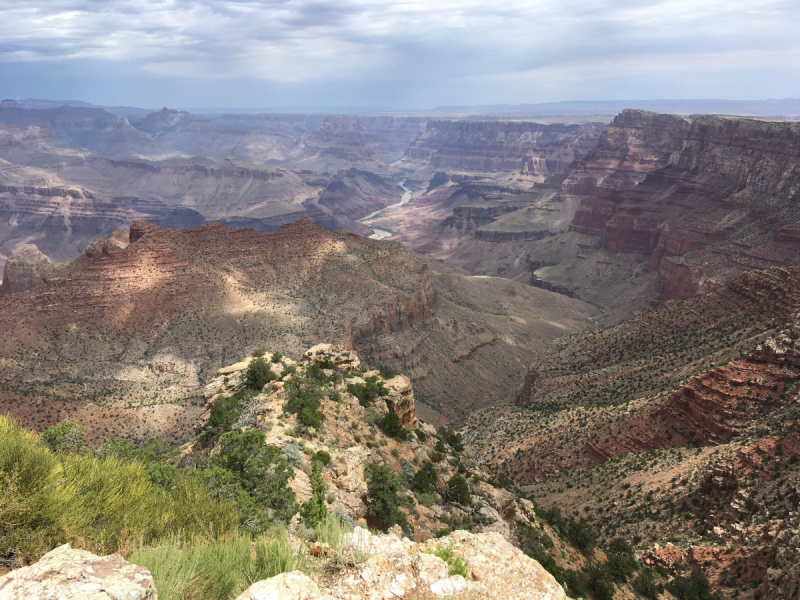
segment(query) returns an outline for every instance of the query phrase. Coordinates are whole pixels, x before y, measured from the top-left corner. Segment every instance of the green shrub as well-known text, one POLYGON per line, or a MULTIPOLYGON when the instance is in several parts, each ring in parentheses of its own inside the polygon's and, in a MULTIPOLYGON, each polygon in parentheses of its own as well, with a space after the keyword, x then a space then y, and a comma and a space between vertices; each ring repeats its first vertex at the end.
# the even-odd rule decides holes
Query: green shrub
POLYGON ((612 552, 607 553, 608 568, 614 580, 620 583, 627 583, 628 579, 637 569, 637 563, 634 557, 625 555, 616 554, 612 552))
POLYGON ((665 587, 671 593, 679 600, 721 600, 722 596, 721 592, 712 590, 709 580, 701 571, 694 571, 688 579, 682 576, 676 577, 665 587))
POLYGON ((380 418, 376 420, 376 425, 387 435, 393 438, 403 440, 407 440, 410 438, 411 432, 402 425, 397 414, 393 412, 389 411, 380 418))
POLYGON ((600 563, 594 563, 587 568, 587 587, 596 600, 613 600, 614 596, 614 588, 613 579, 606 566, 600 563))
POLYGON ((318 450, 312 457, 312 461, 317 461, 322 462, 323 466, 327 466, 331 461, 331 457, 330 453, 325 450, 318 450))
POLYGON ((115 458, 121 461, 127 461, 134 460, 139 457, 139 453, 132 446, 128 440, 119 440, 109 439, 101 446, 95 450, 95 458, 115 458))
POLYGON ((596 545, 596 539, 591 532, 589 524, 582 518, 577 522, 569 518, 567 523, 566 534, 568 539, 573 546, 578 549, 586 555, 591 555, 596 545))
POLYGON ((452 532, 450 528, 446 527, 442 527, 436 531, 435 536, 437 538, 441 538, 451 534, 452 532))
POLYGON ((382 381, 379 381, 378 376, 373 375, 365 378, 365 383, 348 384, 347 391, 358 399, 360 404, 364 407, 368 407, 371 404, 379 397, 388 395, 389 391, 385 386, 382 381))
POLYGON ((366 505, 372 515, 376 520, 380 529, 386 531, 395 524, 399 524, 404 530, 411 530, 405 515, 399 508, 399 499, 396 493, 403 489, 398 479, 391 469, 385 465, 372 464, 366 466, 367 484, 368 489, 366 505))
POLYGON ((445 548, 440 548, 436 550, 428 550, 427 553, 435 555, 447 563, 449 576, 460 575, 466 579, 468 576, 468 570, 467 565, 463 558, 454 551, 452 544, 445 548))
POLYGON ((69 452, 79 454, 83 453, 86 449, 84 438, 86 430, 82 425, 69 422, 63 422, 49 428, 41 435, 41 443, 52 451, 57 452, 69 452))
POLYGON ((310 481, 312 495, 310 499, 301 506, 301 515, 306 526, 313 528, 320 524, 328 515, 327 509, 324 501, 327 488, 322 476, 322 463, 316 460, 313 465, 310 481))
POLYGON ((247 387, 260 393, 266 384, 278 378, 271 370, 268 362, 261 356, 250 361, 245 373, 245 380, 247 387))
POLYGON ((427 439, 427 436, 424 431, 419 428, 418 428, 414 430, 415 434, 420 443, 424 443, 427 439))
POLYGON ((224 431, 229 431, 231 427, 238 419, 242 408, 238 400, 232 397, 223 396, 216 399, 212 407, 208 422, 208 426, 212 428, 224 431))
POLYGON ((430 461, 434 463, 438 463, 442 461, 444 458, 444 454, 441 453, 436 451, 434 451, 430 453, 430 461))
POLYGON ((293 378, 283 386, 288 398, 283 407, 284 411, 297 415, 301 425, 319 429, 325 417, 319 410, 324 391, 313 378, 305 377, 298 379, 293 378))
POLYGON ((457 435, 453 432, 443 427, 438 430, 438 432, 440 437, 457 452, 463 452, 464 448, 457 435))
POLYGON ((180 476, 178 469, 169 463, 159 462, 154 462, 145 467, 145 476, 148 481, 161 487, 166 490, 172 489, 180 476))
POLYGON ((657 600, 664 590, 664 586, 656 582, 653 572, 651 569, 644 567, 633 582, 633 588, 649 600, 657 600))
POLYGON ((571 569, 564 571, 564 586, 569 596, 573 598, 579 598, 586 597, 587 593, 587 588, 578 572, 571 569))
MULTIPOLYGON (((288 485, 289 480, 294 478, 294 470, 289 466, 278 448, 266 445, 264 433, 260 430, 251 430, 244 433, 231 432, 224 434, 220 440, 220 451, 212 457, 212 465, 231 472, 243 489, 252 500, 252 508, 247 499, 238 494, 236 500, 243 518, 243 525, 247 525, 256 532, 261 531, 265 520, 263 513, 268 510, 272 518, 287 523, 297 511, 297 506, 294 492, 288 485), (254 527, 246 519, 254 519, 254 527)), ((230 482, 220 480, 220 485, 231 486, 230 482)))
POLYGON ((322 366, 316 363, 313 363, 307 367, 305 373, 305 378, 312 381, 318 385, 323 385, 330 382, 330 380, 326 374, 325 374, 322 366))
POLYGON ((466 480, 463 476, 456 474, 448 482, 448 487, 445 493, 445 499, 450 502, 456 502, 465 506, 471 505, 471 500, 469 488, 466 480))
POLYGON ((176 444, 171 444, 164 436, 158 436, 149 439, 138 455, 146 462, 157 460, 162 461, 176 454, 179 450, 180 446, 176 444))
POLYGON ((188 540, 230 536, 236 530, 238 515, 233 503, 215 500, 206 487, 192 478, 180 477, 168 492, 150 483, 145 476, 143 465, 137 461, 122 462, 114 457, 97 458, 71 453, 55 453, 40 443, 38 436, 23 429, 9 416, 0 416, 0 533, 0 555, 21 562, 33 561, 55 546, 65 543, 100 554, 116 552, 126 555, 141 543, 155 543, 179 532, 188 540))
POLYGON ((611 541, 608 547, 608 550, 616 554, 632 556, 634 555, 634 549, 627 541, 622 538, 616 538, 611 541))
POLYGON ((257 358, 265 356, 266 352, 265 349, 261 348, 256 348, 258 349, 254 349, 251 353, 251 356, 257 358))
POLYGON ((335 369, 336 367, 335 363, 332 360, 330 356, 324 355, 322 360, 317 364, 323 369, 335 369))
POLYGON ((388 380, 400 374, 400 371, 389 365, 381 364, 379 367, 380 376, 384 379, 388 380))
POLYGON ((435 469, 430 461, 425 461, 420 469, 414 474, 412 484, 412 489, 422 493, 433 493, 435 490, 435 483, 437 479, 437 474, 435 469))
POLYGON ((271 363, 278 363, 282 360, 283 356, 281 353, 277 352, 273 353, 270 359, 271 363))

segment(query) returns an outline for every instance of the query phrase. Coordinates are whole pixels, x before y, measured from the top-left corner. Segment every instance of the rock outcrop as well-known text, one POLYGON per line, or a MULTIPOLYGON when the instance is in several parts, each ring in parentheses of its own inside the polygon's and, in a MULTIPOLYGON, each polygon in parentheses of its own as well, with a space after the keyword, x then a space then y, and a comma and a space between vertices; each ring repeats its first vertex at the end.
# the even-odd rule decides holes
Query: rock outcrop
POLYGON ((156 600, 157 594, 151 573, 144 567, 129 564, 120 555, 97 556, 85 550, 73 549, 66 544, 47 553, 35 564, 12 571, 0 577, 0 600, 156 600))
POLYGON ((24 244, 17 247, 6 262, 3 273, 3 279, 1 293, 12 293, 28 291, 39 287, 46 278, 51 275, 54 269, 53 263, 47 256, 40 252, 34 244, 24 244))
POLYGON ((780 532, 775 541, 776 554, 775 559, 771 567, 767 569, 767 575, 766 580, 759 589, 759 597, 774 600, 793 600, 800 597, 800 530, 788 528, 780 532))
POLYGON ((316 582, 299 572, 283 574, 255 584, 236 600, 359 600, 386 599, 420 594, 424 597, 461 598, 487 597, 514 600, 566 600, 564 590, 546 570, 496 533, 473 534, 465 531, 457 531, 445 537, 424 543, 414 543, 396 534, 373 535, 358 527, 346 542, 361 549, 370 556, 361 566, 327 577, 322 582, 316 582), (456 575, 448 576, 448 563, 431 553, 447 547, 467 564, 468 576, 456 575))
POLYGON ((97 259, 123 249, 128 245, 129 234, 125 231, 117 231, 91 242, 79 257, 67 263, 54 263, 33 244, 24 244, 16 248, 5 264, 3 274, 3 284, 0 288, 0 293, 7 294, 34 290, 47 281, 65 277, 89 267, 97 259))

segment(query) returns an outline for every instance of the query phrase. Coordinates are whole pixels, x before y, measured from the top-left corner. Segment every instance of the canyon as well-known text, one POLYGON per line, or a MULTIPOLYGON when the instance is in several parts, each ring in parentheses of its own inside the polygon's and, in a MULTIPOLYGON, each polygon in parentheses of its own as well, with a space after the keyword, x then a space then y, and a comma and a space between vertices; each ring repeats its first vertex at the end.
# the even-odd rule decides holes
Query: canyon
POLYGON ((0 300, 0 411, 10 410, 27 427, 41 430, 64 419, 83 422, 94 444, 125 432, 140 442, 155 435, 186 442, 207 406, 201 392, 221 368, 262 347, 293 356, 321 341, 357 352, 368 366, 391 365, 407 374, 421 421, 455 426, 470 460, 512 478, 542 511, 557 508, 586 523, 605 545, 622 536, 645 564, 687 577, 699 567, 727 597, 755 598, 790 588, 800 494, 798 315, 800 311, 800 126, 796 122, 720 115, 669 115, 626 108, 609 122, 541 122, 504 118, 365 115, 198 115, 170 110, 119 117, 94 107, 29 109, 0 107, 0 262, 5 262, 0 300))

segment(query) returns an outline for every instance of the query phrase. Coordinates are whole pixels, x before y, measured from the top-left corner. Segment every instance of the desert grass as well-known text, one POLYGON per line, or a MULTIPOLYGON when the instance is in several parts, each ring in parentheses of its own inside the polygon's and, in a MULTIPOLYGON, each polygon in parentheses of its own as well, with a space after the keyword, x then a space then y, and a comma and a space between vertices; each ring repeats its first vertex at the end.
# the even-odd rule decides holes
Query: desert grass
POLYGON ((296 555, 284 529, 277 528, 255 538, 242 534, 226 540, 209 540, 187 545, 178 535, 158 547, 143 548, 133 553, 129 559, 133 563, 147 567, 153 575, 155 585, 161 600, 228 600, 237 596, 255 582, 286 572, 298 569, 303 560, 296 555))
POLYGON ((191 478, 181 478, 169 493, 145 479, 142 465, 136 462, 122 462, 114 458, 95 458, 91 456, 53 452, 40 444, 38 435, 24 429, 10 416, 0 414, 0 558, 7 564, 22 564, 36 560, 49 550, 64 543, 102 555, 116 552, 125 556, 145 544, 152 545, 179 534, 186 539, 228 539, 236 533, 238 514, 233 503, 219 502, 212 498, 203 484, 191 478))

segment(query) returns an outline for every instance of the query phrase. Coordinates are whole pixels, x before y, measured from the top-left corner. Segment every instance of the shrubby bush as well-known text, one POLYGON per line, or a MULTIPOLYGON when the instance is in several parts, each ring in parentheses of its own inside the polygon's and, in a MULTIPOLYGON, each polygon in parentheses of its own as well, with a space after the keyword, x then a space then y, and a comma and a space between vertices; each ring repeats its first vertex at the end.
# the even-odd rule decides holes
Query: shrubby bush
POLYGON ((587 593, 587 589, 579 573, 571 569, 564 571, 564 587, 568 593, 569 597, 576 598, 586 597, 587 593))
POLYGON ((400 371, 389 365, 385 364, 381 364, 379 367, 380 376, 384 379, 390 379, 400 374, 400 371))
POLYGON ((324 390, 319 386, 319 382, 313 378, 307 376, 299 379, 293 378, 286 382, 284 389, 288 398, 283 408, 287 412, 296 414, 301 425, 319 429, 324 419, 324 415, 318 410, 321 406, 321 400, 324 395, 324 390))
POLYGON ((180 476, 178 469, 174 466, 168 463, 162 462, 154 462, 146 466, 145 471, 145 476, 148 481, 161 487, 166 490, 170 490, 173 488, 180 476))
POLYGON ((379 397, 389 395, 389 390, 385 386, 383 382, 378 379, 378 376, 373 375, 365 378, 365 383, 348 384, 347 391, 358 399, 360 404, 364 407, 368 407, 371 404, 379 397))
POLYGON ((652 570, 644 566, 638 576, 633 580, 633 588, 649 600, 657 600, 664 590, 664 586, 656 582, 655 577, 652 570))
POLYGON ((463 452, 464 448, 463 445, 456 434, 446 428, 442 427, 438 430, 439 438, 452 447, 457 453, 463 452))
POLYGON ((694 571, 689 578, 680 576, 673 579, 665 588, 679 600, 722 600, 723 597, 720 591, 713 591, 708 579, 701 571, 694 571))
POLYGON ((431 464, 425 465, 413 475, 412 490, 425 494, 432 494, 435 490, 436 473, 431 464))
POLYGON ((403 488, 392 470, 384 465, 372 464, 366 466, 367 485, 368 487, 366 504, 370 513, 376 520, 380 529, 386 531, 395 524, 399 524, 405 531, 409 531, 411 528, 404 513, 399 508, 399 500, 397 493, 403 488))
POLYGON ((312 461, 316 461, 321 462, 323 466, 327 466, 331 461, 331 457, 330 453, 325 450, 318 450, 312 457, 312 461))
MULTIPOLYGON (((212 457, 211 464, 232 473, 241 487, 252 500, 252 507, 248 500, 239 508, 244 512, 254 512, 259 514, 255 519, 257 526, 253 527, 248 523, 243 523, 255 531, 260 531, 264 523, 272 519, 287 523, 297 511, 297 506, 294 492, 288 485, 289 480, 294 478, 294 472, 278 448, 265 445, 265 434, 260 430, 251 430, 244 433, 229 432, 220 437, 220 451, 212 457)), ((240 497, 236 497, 237 505, 244 500, 240 497)), ((252 519, 253 515, 247 515, 252 519)))
POLYGON ((81 454, 86 450, 86 446, 84 438, 86 430, 82 425, 69 422, 63 422, 55 426, 49 428, 41 435, 41 443, 50 450, 56 452, 68 452, 81 454))
POLYGON ((261 392, 265 385, 278 378, 271 370, 269 363, 264 359, 263 355, 251 360, 245 372, 245 381, 248 388, 256 391, 261 392))
POLYGON ((229 431, 231 427, 238 419, 242 408, 240 403, 236 398, 225 396, 216 398, 212 407, 208 422, 208 426, 216 430, 229 431))
POLYGON ((613 583, 613 578, 606 565, 601 563, 593 563, 586 569, 587 577, 587 587, 596 600, 613 600, 615 587, 613 583))
POLYGON ((448 480, 448 487, 445 493, 445 498, 447 501, 454 502, 467 506, 471 504, 471 497, 467 481, 463 476, 456 474, 448 480))
POLYGON ((325 503, 325 494, 327 487, 322 476, 322 462, 315 460, 310 478, 310 484, 312 491, 312 495, 310 499, 301 506, 301 515, 306 526, 313 528, 318 526, 328 515, 327 509, 325 503))
POLYGON ((389 411, 380 418, 376 420, 376 424, 384 433, 390 437, 402 440, 408 440, 411 436, 411 432, 403 426, 397 414, 391 411, 389 411))

